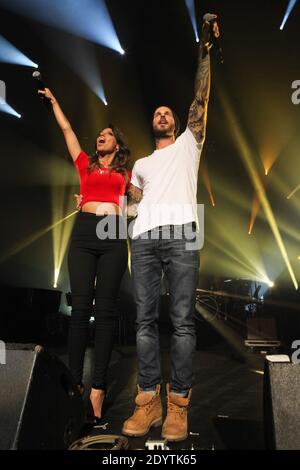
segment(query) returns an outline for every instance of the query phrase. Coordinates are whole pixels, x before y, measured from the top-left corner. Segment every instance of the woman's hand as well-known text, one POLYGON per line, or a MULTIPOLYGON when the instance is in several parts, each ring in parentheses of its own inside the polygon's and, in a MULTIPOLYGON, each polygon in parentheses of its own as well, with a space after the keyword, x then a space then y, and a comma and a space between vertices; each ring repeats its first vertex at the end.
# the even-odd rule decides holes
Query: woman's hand
POLYGON ((38 90, 38 94, 46 98, 50 101, 52 105, 57 102, 54 96, 50 90, 51 89, 46 88, 43 90, 38 90))

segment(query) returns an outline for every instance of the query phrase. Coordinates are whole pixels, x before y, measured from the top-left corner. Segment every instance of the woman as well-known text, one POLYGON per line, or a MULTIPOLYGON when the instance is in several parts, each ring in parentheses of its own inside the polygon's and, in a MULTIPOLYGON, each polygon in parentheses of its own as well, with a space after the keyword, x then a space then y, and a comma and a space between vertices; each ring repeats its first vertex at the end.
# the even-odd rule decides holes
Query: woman
POLYGON ((90 315, 93 309, 95 320, 95 367, 90 398, 96 422, 101 418, 103 402, 107 388, 106 377, 113 346, 115 325, 117 320, 116 301, 121 280, 127 266, 127 242, 125 237, 109 235, 109 239, 99 238, 99 222, 112 223, 111 227, 121 228, 122 220, 122 199, 125 194, 127 185, 130 180, 130 174, 126 167, 130 152, 126 146, 119 131, 113 126, 103 129, 96 138, 96 154, 91 158, 83 151, 73 130, 57 101, 48 88, 38 93, 50 100, 56 120, 63 133, 70 154, 74 162, 80 177, 81 211, 77 218, 72 236, 68 260, 72 299, 72 310, 69 341, 69 361, 71 371, 82 395, 84 391, 82 380, 85 349, 88 337, 90 315))

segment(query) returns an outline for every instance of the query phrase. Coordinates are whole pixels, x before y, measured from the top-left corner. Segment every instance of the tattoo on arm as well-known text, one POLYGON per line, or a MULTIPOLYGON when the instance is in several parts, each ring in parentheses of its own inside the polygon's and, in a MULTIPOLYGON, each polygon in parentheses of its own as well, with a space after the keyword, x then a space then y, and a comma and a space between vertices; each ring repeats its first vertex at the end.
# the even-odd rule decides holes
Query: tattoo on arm
POLYGON ((202 39, 200 44, 198 69, 197 70, 195 82, 195 97, 189 111, 188 125, 198 143, 203 143, 205 139, 208 105, 210 90, 210 68, 209 43, 210 25, 204 24, 202 35, 202 39))
POLYGON ((136 203, 140 203, 143 197, 143 191, 135 186, 131 184, 130 185, 128 191, 128 195, 129 203, 133 203, 134 204, 136 203))

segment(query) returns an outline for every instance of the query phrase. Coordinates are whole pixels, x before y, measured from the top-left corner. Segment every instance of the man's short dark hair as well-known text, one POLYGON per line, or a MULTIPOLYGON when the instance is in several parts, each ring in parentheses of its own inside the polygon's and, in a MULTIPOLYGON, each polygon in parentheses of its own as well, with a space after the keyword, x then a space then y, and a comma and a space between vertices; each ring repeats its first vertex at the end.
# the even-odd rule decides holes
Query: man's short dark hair
POLYGON ((174 133, 176 140, 180 133, 181 125, 179 118, 175 112, 172 108, 170 108, 172 112, 175 124, 175 128, 174 133))

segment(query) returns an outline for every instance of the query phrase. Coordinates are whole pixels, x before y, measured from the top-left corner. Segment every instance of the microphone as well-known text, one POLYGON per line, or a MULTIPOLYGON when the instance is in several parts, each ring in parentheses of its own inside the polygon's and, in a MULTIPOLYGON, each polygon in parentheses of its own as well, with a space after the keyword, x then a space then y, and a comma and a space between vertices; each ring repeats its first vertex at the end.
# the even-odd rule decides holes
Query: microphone
MULTIPOLYGON (((33 72, 32 76, 35 81, 38 92, 40 90, 44 91, 46 87, 44 82, 43 82, 41 73, 38 70, 33 72)), ((49 110, 52 108, 51 101, 46 97, 42 95, 39 95, 40 97, 43 101, 45 105, 49 110)))
POLYGON ((216 22, 216 15, 213 15, 208 13, 204 15, 203 20, 204 21, 210 23, 210 30, 212 39, 212 43, 214 46, 216 53, 217 56, 221 64, 224 64, 223 50, 222 49, 220 39, 220 33, 218 27, 216 32, 214 29, 214 26, 216 22))

